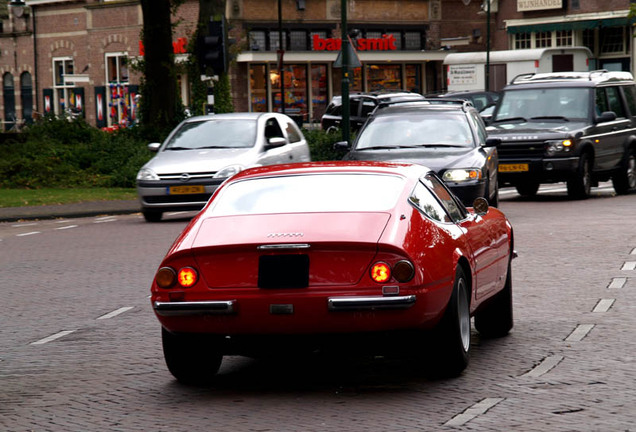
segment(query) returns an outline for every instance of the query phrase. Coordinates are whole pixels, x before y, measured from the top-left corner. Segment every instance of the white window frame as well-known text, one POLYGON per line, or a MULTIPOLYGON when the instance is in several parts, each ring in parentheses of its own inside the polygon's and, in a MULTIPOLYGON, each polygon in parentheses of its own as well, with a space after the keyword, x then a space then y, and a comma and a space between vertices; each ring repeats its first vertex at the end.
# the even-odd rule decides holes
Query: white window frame
POLYGON ((75 67, 74 62, 74 58, 69 56, 65 56, 61 57, 56 57, 52 58, 53 82, 53 112, 57 115, 62 115, 60 104, 62 98, 64 101, 64 108, 68 110, 69 94, 69 89, 74 88, 75 84, 74 82, 65 82, 64 75, 73 74, 75 67), (62 61, 63 69, 61 79, 61 83, 58 83, 58 71, 57 64, 62 61), (67 70, 67 62, 71 62, 72 66, 71 71, 67 70))
POLYGON ((113 98, 113 85, 117 90, 118 95, 120 89, 124 91, 124 98, 129 99, 123 101, 125 104, 130 102, 128 90, 130 74, 129 67, 126 66, 127 75, 122 78, 122 65, 119 59, 125 57, 129 62, 129 56, 127 52, 110 52, 105 54, 105 81, 107 84, 106 101, 107 105, 107 120, 108 126, 119 125, 126 120, 124 117, 125 111, 119 98, 113 98), (110 59, 115 59, 115 77, 110 76, 110 59), (111 115, 112 111, 114 107, 115 119, 111 115))

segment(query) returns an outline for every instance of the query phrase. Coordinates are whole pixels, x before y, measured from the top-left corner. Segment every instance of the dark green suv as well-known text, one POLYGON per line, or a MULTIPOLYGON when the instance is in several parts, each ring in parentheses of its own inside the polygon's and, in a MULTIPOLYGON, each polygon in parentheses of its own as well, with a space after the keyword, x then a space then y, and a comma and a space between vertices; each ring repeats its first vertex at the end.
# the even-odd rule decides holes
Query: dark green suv
POLYGON ((602 70, 589 72, 572 72, 541 74, 527 74, 516 77, 504 90, 488 128, 489 136, 501 138, 502 142, 499 147, 499 178, 501 185, 513 185, 522 196, 535 195, 541 183, 567 182, 568 196, 581 200, 588 197, 592 186, 611 179, 617 194, 625 194, 636 187, 636 88, 632 74, 625 72, 611 72, 602 70))

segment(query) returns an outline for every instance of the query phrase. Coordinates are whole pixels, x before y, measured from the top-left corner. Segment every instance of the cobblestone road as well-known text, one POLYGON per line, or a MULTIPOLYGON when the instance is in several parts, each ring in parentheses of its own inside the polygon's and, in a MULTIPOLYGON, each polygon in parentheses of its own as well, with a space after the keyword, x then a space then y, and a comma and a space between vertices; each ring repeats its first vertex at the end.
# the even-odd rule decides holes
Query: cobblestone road
POLYGON ((636 431, 636 234, 636 194, 614 198, 608 189, 599 189, 589 201, 567 201, 564 191, 549 187, 534 200, 524 201, 511 192, 502 192, 501 207, 513 223, 519 257, 514 263, 515 328, 507 338, 486 341, 473 334, 474 351, 469 368, 459 379, 429 381, 415 362, 401 357, 349 358, 330 356, 308 360, 258 361, 234 356, 225 359, 217 382, 211 388, 184 387, 175 382, 163 363, 159 328, 148 299, 150 281, 163 254, 187 222, 177 217, 159 224, 146 224, 139 215, 0 224, 0 299, 0 431, 395 431, 636 431))

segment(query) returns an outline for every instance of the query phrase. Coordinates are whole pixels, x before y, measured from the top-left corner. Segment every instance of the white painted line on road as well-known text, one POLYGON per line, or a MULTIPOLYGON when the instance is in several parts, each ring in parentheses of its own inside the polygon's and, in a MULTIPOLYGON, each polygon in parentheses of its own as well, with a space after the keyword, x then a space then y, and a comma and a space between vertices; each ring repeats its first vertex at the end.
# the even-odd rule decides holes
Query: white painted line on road
POLYGON ((593 312, 606 312, 611 308, 615 301, 615 299, 601 299, 597 304, 593 310, 593 312))
POLYGON ((445 423, 445 426, 460 426, 464 425, 475 418, 485 413, 492 408, 501 402, 505 400, 504 398, 485 398, 483 400, 468 408, 463 412, 457 415, 450 420, 445 423))
POLYGON ((610 289, 619 289, 623 288, 626 283, 627 279, 628 278, 622 277, 618 277, 620 278, 613 278, 612 281, 608 287, 610 289))
POLYGON ((636 255, 636 248, 634 248, 633 250, 632 248, 631 255, 636 255))
POLYGON ((186 211, 179 211, 175 212, 170 212, 166 214, 172 216, 188 213, 187 211, 186 211))
POLYGON ((23 233, 19 234, 16 234, 17 237, 20 237, 34 235, 42 233, 38 231, 34 231, 32 232, 23 233))
POLYGON ((97 318, 99 320, 105 319, 109 319, 117 316, 134 308, 132 307, 122 307, 118 309, 104 315, 97 318))
POLYGON ((565 340, 566 341, 571 342, 580 341, 587 336, 588 333, 596 326, 593 324, 579 324, 575 329, 565 340))
POLYGON ((109 219, 99 220, 94 221, 93 223, 97 224, 102 223, 115 222, 116 220, 114 217, 113 219, 109 219))
POLYGON ((630 271, 636 270, 636 261, 628 261, 624 263, 622 268, 620 269, 630 271))
POLYGON ((535 378, 540 376, 548 372, 559 364, 565 357, 558 355, 549 356, 542 360, 542 362, 532 369, 526 373, 520 376, 523 377, 528 377, 535 378))
POLYGON ((14 224, 10 226, 14 228, 20 227, 33 226, 35 226, 39 224, 36 222, 32 223, 26 223, 14 224))
POLYGON ((58 339, 68 335, 76 331, 77 330, 65 330, 67 331, 62 331, 32 343, 29 345, 41 345, 58 339))
POLYGON ((67 225, 69 226, 65 226, 56 228, 56 230, 63 230, 70 229, 78 227, 78 225, 67 225))
POLYGON ((53 223, 60 224, 65 223, 69 223, 75 221, 72 219, 60 219, 62 220, 57 220, 53 223))

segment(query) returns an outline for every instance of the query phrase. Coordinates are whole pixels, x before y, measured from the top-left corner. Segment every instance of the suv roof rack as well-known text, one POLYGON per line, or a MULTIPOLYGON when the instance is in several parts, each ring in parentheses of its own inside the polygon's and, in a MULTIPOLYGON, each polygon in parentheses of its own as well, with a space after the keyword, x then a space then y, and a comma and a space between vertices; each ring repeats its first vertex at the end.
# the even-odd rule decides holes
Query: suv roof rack
POLYGON ((593 81, 597 82, 610 81, 633 81, 633 76, 630 72, 612 71, 604 69, 589 71, 571 71, 548 73, 525 73, 517 75, 510 81, 509 85, 536 82, 573 81, 577 80, 582 81, 593 81))

